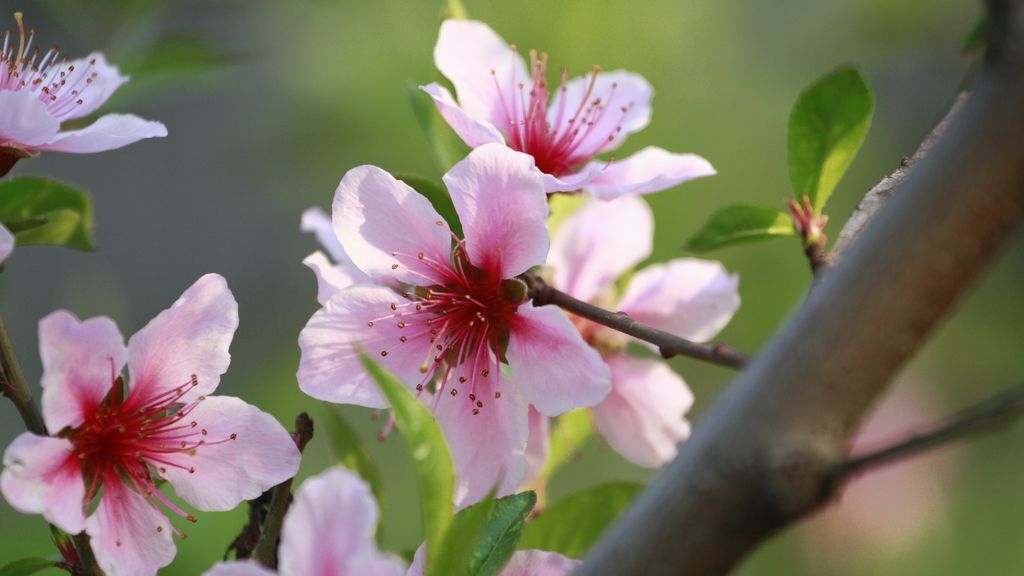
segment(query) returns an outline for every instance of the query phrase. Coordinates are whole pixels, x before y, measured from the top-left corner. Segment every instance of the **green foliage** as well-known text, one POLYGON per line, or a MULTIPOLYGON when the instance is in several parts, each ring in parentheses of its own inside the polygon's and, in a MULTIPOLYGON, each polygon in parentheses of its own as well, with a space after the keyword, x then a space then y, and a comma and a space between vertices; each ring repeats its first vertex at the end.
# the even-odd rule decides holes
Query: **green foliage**
POLYGON ((551 434, 549 455, 543 473, 543 478, 549 478, 572 458, 576 455, 593 433, 593 427, 588 411, 584 409, 579 409, 560 415, 554 424, 554 428, 551 434))
POLYGON ((0 567, 0 576, 28 576, 48 568, 52 568, 57 565, 54 561, 41 558, 27 558, 12 562, 0 567))
POLYGON ((988 18, 986 14, 977 20, 963 40, 962 49, 965 53, 973 52, 976 50, 983 50, 986 44, 985 32, 988 26, 988 18))
MULTIPOLYGON (((527 515, 531 512, 536 503, 536 496, 534 492, 529 491, 497 499, 494 503, 489 517, 473 553, 467 572, 469 576, 493 576, 499 573, 511 557, 521 537, 527 515)), ((469 508, 459 513, 464 514, 469 508)))
POLYGON ((428 199, 436 210, 448 223, 451 230, 459 237, 464 237, 461 223, 449 193, 443 185, 425 177, 405 174, 399 174, 394 177, 404 182, 428 199))
POLYGON ((524 530, 518 548, 523 550, 536 549, 557 552, 572 558, 582 558, 609 525, 613 523, 634 498, 643 488, 641 484, 622 482, 605 484, 574 494, 557 502, 536 519, 528 524, 524 530))
POLYGON ((482 501, 459 512, 454 518, 449 535, 443 548, 428 548, 428 558, 436 550, 436 568, 433 574, 447 576, 456 576, 469 573, 469 567, 495 505, 493 492, 482 501))
POLYGON ((465 158, 470 149, 450 128, 437 110, 431 97, 414 85, 408 85, 406 89, 414 115, 424 134, 433 153, 436 164, 441 172, 446 172, 457 162, 465 158))
POLYGON ((836 186, 856 155, 870 127, 874 105, 873 96, 863 76, 854 68, 842 67, 822 78, 803 91, 798 98, 790 116, 788 137, 789 171, 796 198, 809 197, 818 215, 836 186))
POLYGON ((444 0, 442 8, 442 19, 468 19, 469 17, 468 13, 462 0, 444 0))
POLYGON ((66 184, 44 178, 27 176, 13 179, 0 183, 0 221, 14 233, 17 244, 46 244, 90 251, 94 249, 92 236, 93 222, 91 201, 85 193, 66 184))
POLYGON ((188 35, 171 35, 150 44, 147 50, 133 54, 132 58, 122 62, 122 67, 136 79, 161 75, 194 73, 218 69, 237 60, 236 56, 220 52, 210 43, 199 37, 188 35))
MULTIPOLYGON (((345 421, 337 410, 329 410, 327 421, 328 440, 333 460, 347 468, 356 472, 368 483, 381 509, 385 506, 382 477, 376 464, 371 457, 365 445, 353 429, 345 421)), ((378 541, 381 534, 383 523, 378 525, 378 541)))
POLYGON ((412 458, 419 488, 427 552, 425 575, 430 576, 439 576, 446 573, 439 570, 443 555, 431 551, 442 551, 448 548, 453 520, 453 505, 455 478, 453 461, 441 430, 429 409, 395 377, 367 356, 360 355, 364 366, 380 388, 392 409, 397 427, 408 447, 412 458))
POLYGON ((743 242, 755 241, 784 236, 792 236, 796 234, 791 217, 786 213, 762 207, 746 205, 734 205, 723 209, 715 213, 694 236, 688 240, 687 249, 696 252, 704 252, 717 248, 743 242))

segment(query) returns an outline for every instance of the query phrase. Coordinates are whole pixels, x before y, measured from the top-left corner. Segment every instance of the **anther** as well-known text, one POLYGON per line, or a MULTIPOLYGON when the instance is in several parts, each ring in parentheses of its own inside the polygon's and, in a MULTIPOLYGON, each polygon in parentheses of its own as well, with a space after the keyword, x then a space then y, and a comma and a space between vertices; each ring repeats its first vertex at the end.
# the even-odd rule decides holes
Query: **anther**
POLYGON ((399 265, 397 264, 393 264, 391 267, 392 270, 397 270, 399 267, 399 265))
POLYGON ((472 414, 474 415, 478 415, 480 412, 481 411, 477 408, 475 408, 472 410, 472 414))
POLYGON ((237 435, 236 433, 232 433, 230 436, 231 441, 232 440, 236 440, 237 439, 237 435))
POLYGON ((495 399, 497 399, 501 398, 501 392, 495 392, 495 399))
POLYGON ((367 324, 368 327, 372 327, 374 326, 374 322, 372 321, 368 321, 367 324))
POLYGON ((457 396, 458 392, 458 390, 454 388, 453 387, 450 393, 452 397, 457 396))
POLYGON ((388 351, 386 350, 382 350, 380 353, 380 354, 382 357, 386 357, 388 355, 388 351))
POLYGON ((476 405, 478 408, 482 408, 483 404, 482 401, 478 401, 477 400, 476 405))

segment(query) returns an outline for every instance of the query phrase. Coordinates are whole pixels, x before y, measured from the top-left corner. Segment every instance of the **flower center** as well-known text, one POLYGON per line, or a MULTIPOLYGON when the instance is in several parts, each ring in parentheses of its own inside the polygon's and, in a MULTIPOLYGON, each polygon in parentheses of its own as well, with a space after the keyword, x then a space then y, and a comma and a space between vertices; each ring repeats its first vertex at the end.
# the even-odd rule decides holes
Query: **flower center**
POLYGON ((583 94, 570 94, 567 86, 568 72, 562 68, 560 92, 557 108, 549 110, 549 93, 546 78, 547 54, 530 51, 531 78, 528 85, 514 76, 503 86, 504 79, 497 78, 496 70, 491 72, 502 108, 507 139, 510 147, 533 156, 537 167, 544 172, 556 176, 570 173, 607 148, 622 130, 622 121, 633 104, 621 102, 622 98, 617 96, 617 83, 613 83, 606 92, 598 93, 597 86, 599 67, 594 67, 583 94), (610 121, 606 114, 621 114, 616 121, 610 121))

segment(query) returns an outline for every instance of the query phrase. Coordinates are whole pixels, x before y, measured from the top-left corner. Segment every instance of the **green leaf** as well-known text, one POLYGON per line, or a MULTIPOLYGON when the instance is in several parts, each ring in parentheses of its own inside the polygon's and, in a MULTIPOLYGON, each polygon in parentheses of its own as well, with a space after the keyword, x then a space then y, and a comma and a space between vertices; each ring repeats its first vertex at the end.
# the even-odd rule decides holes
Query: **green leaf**
POLYGON ((874 105, 873 95, 861 73, 852 67, 843 67, 825 76, 804 90, 798 98, 790 116, 788 140, 789 170, 795 196, 799 200, 806 194, 810 199, 818 215, 856 155, 870 127, 874 105))
POLYGON ((366 355, 361 353, 361 359, 368 372, 377 383, 392 409, 397 427, 408 447, 412 457, 419 488, 427 549, 426 576, 440 576, 445 573, 439 571, 439 560, 443 559, 442 555, 433 551, 446 550, 453 520, 453 506, 455 475, 451 455, 441 430, 429 409, 396 378, 366 355))
POLYGON ((90 251, 94 249, 92 236, 93 222, 91 201, 84 193, 66 184, 39 177, 19 177, 0 183, 0 221, 14 232, 17 244, 46 244, 90 251))
POLYGON ((723 209, 712 215, 704 225, 687 243, 686 249, 696 252, 703 252, 729 245, 745 242, 758 241, 776 237, 797 235, 790 215, 779 211, 761 207, 746 205, 734 205, 723 209))
POLYGON ((536 504, 536 494, 530 491, 503 497, 495 501, 492 511, 474 552, 468 570, 469 576, 496 576, 506 564, 515 550, 522 534, 526 518, 536 504))
POLYGON ((644 487, 639 484, 622 482, 601 485, 572 495, 558 502, 546 510, 536 519, 526 525, 518 546, 519 550, 536 549, 557 552, 572 558, 583 558, 605 529, 613 523, 644 487))
POLYGON ((469 574, 469 567, 496 503, 493 491, 480 502, 459 512, 453 520, 450 532, 444 547, 440 548, 431 548, 428 543, 428 562, 433 550, 437 550, 436 575, 455 576, 469 574))
POLYGON ((237 56, 220 52, 209 42, 199 37, 190 35, 171 35, 160 39, 151 45, 146 51, 135 54, 133 58, 123 62, 123 68, 136 79, 143 77, 214 70, 237 61, 237 56))
POLYGON ((459 238, 463 237, 462 226, 449 192, 442 184, 421 176, 405 174, 399 174, 394 177, 404 182, 428 199, 436 210, 445 220, 451 229, 459 238))
POLYGON ((406 89, 413 112, 422 130, 433 153, 437 166, 442 173, 448 171, 454 164, 467 156, 470 150, 468 146, 463 142, 448 125, 437 110, 432 98, 414 85, 408 85, 406 89))
POLYGON ((549 456, 543 472, 543 478, 549 478, 579 452, 581 448, 591 436, 593 432, 593 427, 588 411, 584 409, 579 409, 564 414, 558 417, 551 434, 549 456))
MULTIPOLYGON (((327 419, 328 439, 330 448, 334 462, 358 473, 369 484, 381 510, 385 507, 382 478, 377 467, 365 445, 356 433, 344 420, 338 410, 329 410, 327 419)), ((382 522, 377 527, 378 541, 382 531, 382 522)))
POLYGON ((988 18, 985 14, 973 25, 963 40, 962 49, 965 54, 977 50, 983 49, 986 44, 986 39, 985 35, 988 24, 988 18))
POLYGON ((56 566, 56 561, 39 558, 27 558, 12 562, 0 567, 0 576, 29 576, 47 568, 52 568, 56 566))
POLYGON ((468 13, 462 1, 463 0, 444 0, 442 8, 442 19, 469 19, 468 13))

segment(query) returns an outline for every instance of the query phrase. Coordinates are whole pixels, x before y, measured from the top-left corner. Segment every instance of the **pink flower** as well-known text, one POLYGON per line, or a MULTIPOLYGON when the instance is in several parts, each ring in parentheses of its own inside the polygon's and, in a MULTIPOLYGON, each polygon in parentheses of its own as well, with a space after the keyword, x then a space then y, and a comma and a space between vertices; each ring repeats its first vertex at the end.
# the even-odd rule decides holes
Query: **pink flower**
POLYGON ((15 238, 7 228, 0 224, 0 264, 2 264, 10 255, 13 251, 15 243, 15 238))
MULTIPOLYGON (((353 473, 343 468, 333 468, 305 481, 295 494, 294 500, 284 519, 278 553, 279 567, 277 574, 284 576, 352 575, 363 576, 401 576, 405 568, 400 561, 380 553, 373 542, 379 515, 377 504, 369 488, 363 480, 353 473)), ((217 564, 203 576, 272 576, 276 573, 250 560, 217 564)))
POLYGON ((31 29, 26 36, 20 12, 16 16, 20 35, 14 39, 9 32, 5 35, 0 60, 0 174, 5 173, 17 159, 44 150, 77 153, 91 153, 116 149, 146 138, 167 136, 164 124, 144 120, 134 115, 118 114, 105 115, 87 127, 60 132, 62 122, 83 118, 98 110, 128 78, 120 75, 116 67, 109 65, 101 53, 93 53, 83 59, 67 60, 56 46, 44 51, 32 47, 36 33, 31 29))
MULTIPOLYGON (((738 277, 727 274, 720 263, 693 259, 677 259, 645 267, 633 275, 620 298, 615 296, 614 281, 652 253, 653 219, 649 208, 641 198, 626 197, 610 202, 589 202, 564 222, 554 239, 548 263, 555 269, 553 285, 579 299, 623 312, 638 321, 700 343, 714 337, 728 322, 739 306, 738 277)), ((688 437, 690 426, 684 418, 694 399, 684 381, 661 359, 635 357, 625 351, 630 337, 576 316, 573 320, 586 341, 600 351, 612 374, 612 392, 591 412, 596 429, 613 448, 638 466, 658 467, 675 457, 678 443, 688 437)))
POLYGON ((165 479, 181 499, 201 510, 226 511, 296 474, 300 456, 289 435, 273 417, 237 398, 211 396, 230 361, 228 349, 238 322, 237 305, 222 276, 206 275, 189 288, 174 305, 155 318, 125 344, 117 327, 109 318, 97 317, 83 322, 67 311, 56 311, 40 321, 39 334, 43 373, 42 413, 52 437, 23 433, 6 449, 0 489, 11 506, 24 513, 38 513, 68 533, 86 532, 102 569, 110 576, 154 574, 175 556, 171 525, 162 508, 196 521, 161 492, 156 484, 165 479), (120 375, 126 364, 132 379, 129 387, 120 375))
POLYGON ((494 141, 531 155, 542 172, 547 193, 584 189, 600 199, 610 199, 625 194, 642 194, 660 191, 695 178, 716 174, 709 162, 694 154, 675 154, 650 146, 623 160, 595 160, 596 155, 616 149, 630 133, 643 129, 649 122, 653 88, 639 75, 624 71, 602 72, 596 67, 591 74, 568 81, 567 71, 562 71, 561 86, 551 99, 546 79, 547 55, 531 52, 529 70, 518 52, 481 21, 447 20, 442 24, 434 54, 436 66, 453 84, 459 97, 457 102, 448 90, 436 83, 420 87, 432 97, 442 116, 466 144, 474 148, 494 141))
MULTIPOLYGON (((521 550, 513 553, 509 561, 497 576, 568 576, 574 570, 582 565, 581 561, 568 558, 557 553, 537 550, 521 550)), ((405 576, 424 576, 425 564, 425 546, 421 545, 416 551, 413 563, 405 576)), ((228 574, 218 576, 234 576, 228 574)))
POLYGON ((336 236, 330 217, 320 208, 314 207, 308 209, 303 213, 301 221, 301 231, 313 233, 328 254, 318 250, 305 258, 302 262, 315 273, 318 284, 318 302, 324 306, 336 292, 357 284, 374 284, 373 280, 354 265, 336 236))
POLYGON ((457 240, 427 199, 379 168, 364 165, 348 172, 337 189, 333 209, 333 227, 350 260, 378 284, 359 284, 337 292, 315 313, 298 338, 302 353, 297 381, 307 394, 327 401, 383 408, 387 405, 360 361, 358 351, 365 350, 426 399, 430 399, 449 442, 460 480, 455 500, 463 506, 478 500, 499 483, 499 494, 509 494, 525 476, 528 405, 549 416, 600 402, 609 391, 609 371, 596 353, 587 346, 564 313, 553 307, 531 307, 525 300, 525 285, 514 277, 543 262, 549 248, 545 222, 548 211, 543 185, 530 157, 496 144, 478 148, 444 176, 466 236, 457 240))

